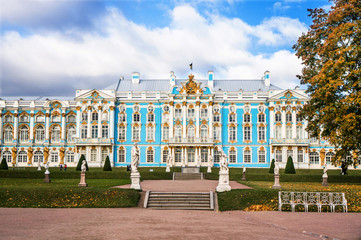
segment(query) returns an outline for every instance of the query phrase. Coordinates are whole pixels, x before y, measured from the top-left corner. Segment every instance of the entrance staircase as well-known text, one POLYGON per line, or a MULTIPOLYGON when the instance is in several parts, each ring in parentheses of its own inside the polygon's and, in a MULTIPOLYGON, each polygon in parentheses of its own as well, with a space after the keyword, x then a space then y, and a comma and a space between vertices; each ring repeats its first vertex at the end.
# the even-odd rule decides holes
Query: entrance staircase
POLYGON ((214 210, 214 194, 212 191, 208 192, 157 192, 147 191, 146 194, 144 204, 144 208, 161 209, 196 210, 214 210))
POLYGON ((203 173, 185 173, 177 172, 173 172, 173 180, 203 180, 203 173))

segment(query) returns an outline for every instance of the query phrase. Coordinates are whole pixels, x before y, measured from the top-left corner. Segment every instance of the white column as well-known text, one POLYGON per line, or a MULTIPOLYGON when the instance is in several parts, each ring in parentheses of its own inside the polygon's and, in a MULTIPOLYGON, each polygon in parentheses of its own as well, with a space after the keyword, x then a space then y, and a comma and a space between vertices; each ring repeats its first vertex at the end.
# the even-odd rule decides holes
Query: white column
POLYGON ((188 158, 187 149, 185 146, 184 150, 185 154, 185 161, 187 167, 188 165, 188 158))
POLYGON ((209 140, 207 141, 211 141, 212 138, 213 140, 213 117, 212 104, 210 103, 208 107, 209 124, 209 140))
POLYGON ((49 120, 50 115, 49 110, 46 110, 45 126, 45 141, 49 142, 49 130, 50 118, 49 120))
POLYGON ((16 109, 15 113, 14 126, 14 140, 17 141, 18 137, 18 113, 16 109))
POLYGON ((282 126, 281 130, 282 128, 281 133, 282 135, 281 136, 282 138, 286 138, 286 114, 284 110, 282 108, 282 114, 281 112, 282 120, 282 126))
POLYGON ((196 135, 195 135, 197 140, 198 140, 200 135, 199 132, 199 123, 200 115, 199 117, 200 111, 199 111, 200 109, 199 104, 201 103, 197 102, 196 105, 195 111, 196 117, 196 127, 195 132, 196 130, 196 135))
POLYGON ((110 108, 110 124, 109 129, 110 127, 109 131, 110 139, 114 139, 114 121, 115 117, 114 116, 115 112, 115 108, 116 107, 112 106, 110 108))
POLYGON ((88 117, 87 128, 88 129, 87 132, 87 138, 91 138, 91 107, 88 107, 87 110, 88 117))
POLYGON ((3 132, 3 123, 2 112, 2 108, 0 108, 0 145, 1 143, 3 132))
POLYGON ((62 109, 61 118, 61 138, 65 143, 66 137, 66 124, 65 113, 65 109, 62 109))
POLYGON ((187 115, 186 111, 187 109, 184 101, 182 108, 183 110, 182 109, 183 115, 183 139, 187 138, 186 137, 186 113, 187 115))
POLYGON ((303 124, 304 138, 307 139, 309 138, 308 133, 306 130, 307 126, 308 126, 308 122, 306 120, 304 126, 303 124))
POLYGON ((295 110, 297 110, 295 109, 293 110, 292 111, 292 123, 293 121, 292 128, 292 135, 293 139, 296 139, 297 138, 296 129, 296 114, 295 110))
POLYGON ((101 168, 102 166, 101 167, 102 158, 101 160, 102 151, 102 147, 100 146, 98 146, 98 160, 100 163, 101 168))
POLYGON ((77 107, 76 110, 77 110, 76 115, 76 138, 80 138, 80 134, 81 118, 81 107, 77 107))
MULTIPOLYGON (((170 139, 171 139, 175 136, 173 135, 174 131, 173 127, 174 121, 174 107, 172 104, 170 107, 170 117, 169 128, 169 132, 170 130, 169 135, 170 139)), ((174 159, 174 156, 173 157, 174 159)))
POLYGON ((32 109, 30 116, 30 141, 33 142, 34 138, 34 112, 32 109))
POLYGON ((100 107, 98 110, 98 138, 101 138, 102 136, 102 132, 101 128, 102 130, 101 126, 103 125, 101 125, 102 119, 102 111, 100 107))
POLYGON ((273 139, 274 137, 274 109, 272 106, 269 111, 270 123, 270 138, 273 139))

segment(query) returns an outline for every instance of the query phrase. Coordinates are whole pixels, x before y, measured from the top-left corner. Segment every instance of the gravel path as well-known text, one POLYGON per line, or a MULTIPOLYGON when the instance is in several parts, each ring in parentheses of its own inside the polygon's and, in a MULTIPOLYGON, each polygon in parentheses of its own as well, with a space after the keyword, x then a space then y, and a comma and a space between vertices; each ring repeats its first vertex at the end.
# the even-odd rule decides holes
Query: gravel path
POLYGON ((75 239, 79 240, 86 239, 179 239, 300 239, 325 239, 326 235, 330 239, 361 239, 361 214, 355 213, 301 213, 279 212, 247 212, 239 211, 225 212, 201 211, 167 210, 156 210, 137 208, 115 209, 37 209, 4 208, 0 210, 0 239, 75 239))

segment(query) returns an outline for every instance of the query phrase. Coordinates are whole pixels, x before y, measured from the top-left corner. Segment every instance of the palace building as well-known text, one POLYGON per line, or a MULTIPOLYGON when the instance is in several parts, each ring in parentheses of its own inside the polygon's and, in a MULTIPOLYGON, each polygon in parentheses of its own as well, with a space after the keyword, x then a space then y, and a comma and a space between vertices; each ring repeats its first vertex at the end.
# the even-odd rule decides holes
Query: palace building
POLYGON ((304 90, 297 88, 284 90, 270 83, 270 75, 267 70, 261 79, 249 80, 229 80, 215 79, 213 71, 208 71, 208 79, 198 79, 191 74, 187 79, 177 79, 172 71, 169 79, 157 80, 140 79, 140 73, 133 73, 131 79, 120 79, 114 84, 104 89, 76 90, 75 97, 0 97, 0 142, 1 158, 5 158, 9 164, 21 167, 30 166, 38 166, 39 162, 49 162, 49 166, 58 166, 65 163, 69 166, 75 166, 81 154, 84 154, 90 166, 101 167, 108 155, 114 167, 129 165, 131 161, 131 150, 136 142, 140 148, 140 166, 165 166, 168 154, 172 156, 174 166, 181 166, 183 161, 189 166, 207 166, 211 155, 217 167, 219 162, 218 146, 227 154, 230 167, 269 167, 272 159, 284 166, 290 155, 296 168, 320 168, 325 164, 330 164, 334 154, 334 148, 324 141, 310 138, 305 130, 307 123, 299 119, 298 112, 309 99, 304 90))

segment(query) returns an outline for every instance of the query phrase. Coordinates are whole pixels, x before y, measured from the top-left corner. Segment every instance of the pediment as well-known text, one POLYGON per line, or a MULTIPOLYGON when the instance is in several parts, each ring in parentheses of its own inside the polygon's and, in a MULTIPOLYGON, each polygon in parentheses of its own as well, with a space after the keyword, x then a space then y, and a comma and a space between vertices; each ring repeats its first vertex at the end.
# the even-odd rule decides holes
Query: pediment
POLYGON ((75 100, 82 99, 102 100, 105 99, 113 99, 116 97, 109 94, 99 90, 94 89, 85 92, 75 98, 75 100))
POLYGON ((287 90, 282 91, 272 96, 270 96, 268 101, 274 101, 278 100, 287 101, 287 100, 291 101, 298 100, 306 101, 310 98, 307 95, 296 90, 287 89, 287 90))

